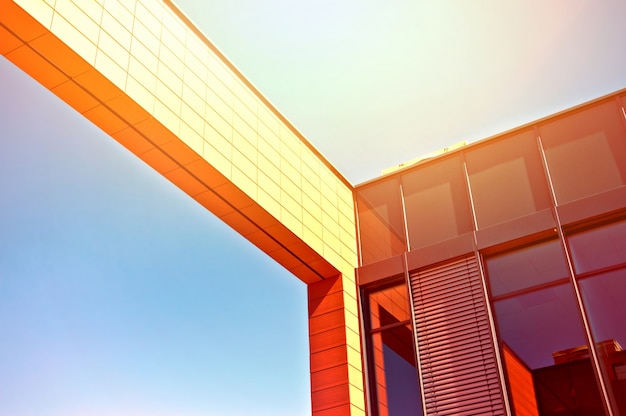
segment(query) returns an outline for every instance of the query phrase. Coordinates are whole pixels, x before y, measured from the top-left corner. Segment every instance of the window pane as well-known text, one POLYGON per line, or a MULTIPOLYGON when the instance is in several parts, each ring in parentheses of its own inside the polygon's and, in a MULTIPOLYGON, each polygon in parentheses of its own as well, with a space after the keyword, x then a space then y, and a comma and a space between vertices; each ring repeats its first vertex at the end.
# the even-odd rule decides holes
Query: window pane
POLYGON ((577 273, 583 273, 607 267, 626 263, 626 221, 611 224, 573 235, 568 238, 569 245, 572 255, 575 269, 577 273))
POLYGON ((409 238, 411 249, 422 247, 452 238, 469 232, 473 229, 465 180, 460 156, 443 159, 415 171, 405 174, 402 178, 402 184, 405 201, 409 238))
POLYGON ((406 244, 403 215, 400 194, 400 188, 398 180, 392 179, 361 188, 356 190, 359 231, 361 250, 361 260, 363 265, 388 258, 394 255, 403 253, 406 249, 406 244))
POLYGON ((586 345, 583 331, 578 318, 578 312, 572 290, 567 284, 540 290, 495 302, 495 307, 502 340, 517 354, 530 369, 542 368, 555 364, 555 353, 571 348, 586 345))
POLYGON ((626 177, 626 136, 620 113, 614 102, 608 102, 583 110, 540 127, 540 134, 544 143, 546 156, 558 203, 562 204, 623 185, 626 177))
POLYGON ((626 268, 594 277, 582 279, 580 285, 586 310, 588 315, 601 365, 603 375, 613 397, 614 404, 622 415, 626 415, 626 352, 622 348, 626 343, 626 304, 625 300, 626 294, 626 268))
POLYGON ((466 153, 466 159, 476 216, 479 228, 486 227, 527 215, 550 207, 551 203, 535 135, 531 130, 503 140, 496 141, 466 153))
POLYGON ((514 407, 518 406, 523 398, 526 405, 537 406, 531 414, 550 415, 604 415, 602 402, 587 349, 586 342, 572 288, 568 283, 557 286, 539 290, 494 302, 494 308, 507 371, 509 388, 514 407), (534 391, 535 397, 529 397, 529 391, 534 391))
POLYGON ((383 331, 372 335, 372 343, 374 362, 375 405, 379 416, 419 416, 423 415, 420 388, 415 361, 415 356, 410 325, 406 325, 383 331))
POLYGON ((559 241, 555 240, 486 259, 486 263, 492 296, 497 296, 535 286, 568 277, 569 273, 565 257, 559 241))
POLYGON ((406 321, 411 319, 409 304, 407 285, 403 283, 370 293, 368 297, 369 301, 370 325, 372 329, 400 322, 406 321))

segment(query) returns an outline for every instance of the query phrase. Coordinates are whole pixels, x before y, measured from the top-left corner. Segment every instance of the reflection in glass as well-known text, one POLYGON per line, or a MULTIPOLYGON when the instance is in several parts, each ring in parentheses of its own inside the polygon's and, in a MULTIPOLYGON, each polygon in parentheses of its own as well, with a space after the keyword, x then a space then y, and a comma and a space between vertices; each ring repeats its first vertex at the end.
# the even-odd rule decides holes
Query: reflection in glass
POLYGON ((417 416, 422 415, 421 395, 416 365, 416 359, 407 284, 403 280, 398 283, 384 288, 366 292, 368 312, 368 331, 369 335, 368 344, 369 379, 372 387, 371 391, 371 400, 377 416, 417 416))
POLYGON ((586 311, 588 315, 603 376, 611 394, 613 403, 619 410, 619 414, 626 415, 626 351, 621 347, 626 345, 626 268, 580 280, 580 286, 586 311))
POLYGON ((626 183, 626 135, 618 107, 611 101, 581 111, 540 126, 540 134, 545 148, 545 152, 558 203, 561 204, 618 187, 626 183))
POLYGON ((441 159, 434 163, 403 175, 402 182, 407 218, 407 225, 411 250, 453 238, 472 231, 473 227, 461 156, 456 156, 445 159, 441 159))
POLYGON ((535 134, 530 130, 502 140, 493 142, 466 153, 466 160, 476 217, 479 228, 483 228, 527 215, 550 207, 551 203, 544 172, 537 145, 535 134))
POLYGON ((423 414, 422 409, 420 387, 418 380, 412 336, 411 326, 407 324, 375 333, 371 336, 375 368, 374 377, 378 416, 419 416, 423 414))
POLYGON ((561 244, 558 240, 553 240, 487 259, 487 267, 490 278, 491 293, 494 297, 558 280, 570 276, 561 244))
POLYGON ((406 284, 403 283, 369 293, 369 302, 370 326, 373 329, 400 322, 408 321, 411 319, 409 307, 408 293, 406 284))
POLYGON ((626 221, 621 221, 590 230, 575 234, 568 238, 569 247, 572 252, 573 262, 577 273, 584 273, 603 268, 626 263, 626 221))
POLYGON ((567 284, 539 290, 494 302, 494 307, 503 349, 504 360, 507 370, 509 388, 514 408, 518 409, 521 404, 537 406, 528 414, 549 415, 604 415, 601 397, 596 382, 572 288, 567 284))
POLYGON ((494 299, 493 306, 507 378, 509 396, 517 416, 536 415, 604 415, 603 405, 597 384, 578 307, 571 282, 566 279, 569 275, 561 245, 557 239, 502 255, 486 259, 488 278, 494 299))
POLYGON ((578 318, 578 311, 572 289, 569 285, 564 284, 553 287, 527 293, 495 302, 495 309, 498 319, 501 338, 524 362, 531 369, 546 367, 554 364, 556 352, 580 346, 586 344, 583 329, 578 318))
POLYGON ((356 189, 356 196, 361 254, 361 261, 363 265, 382 260, 406 251, 406 241, 402 206, 400 194, 400 186, 397 180, 392 179, 361 188, 356 189))

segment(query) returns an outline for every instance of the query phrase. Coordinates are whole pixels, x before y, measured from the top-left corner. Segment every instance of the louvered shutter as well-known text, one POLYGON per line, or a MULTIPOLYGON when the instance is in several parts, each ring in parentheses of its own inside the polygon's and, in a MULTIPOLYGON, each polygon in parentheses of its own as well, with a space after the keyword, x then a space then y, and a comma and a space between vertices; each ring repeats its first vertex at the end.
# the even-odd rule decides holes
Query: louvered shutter
POLYGON ((416 331, 422 375, 422 381, 427 415, 505 415, 505 410, 487 307, 476 257, 470 256, 411 274, 411 286, 416 322, 416 331))

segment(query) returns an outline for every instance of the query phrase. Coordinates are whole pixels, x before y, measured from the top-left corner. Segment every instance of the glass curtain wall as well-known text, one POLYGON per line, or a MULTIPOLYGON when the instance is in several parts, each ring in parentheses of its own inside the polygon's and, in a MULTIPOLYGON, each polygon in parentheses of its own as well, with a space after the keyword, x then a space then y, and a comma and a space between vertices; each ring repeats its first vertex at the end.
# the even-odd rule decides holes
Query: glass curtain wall
POLYGON ((490 228, 549 210, 554 206, 550 193, 550 183, 556 199, 556 205, 565 205, 603 193, 626 188, 626 125, 620 104, 612 98, 549 119, 536 124, 431 160, 426 160, 413 167, 358 187, 355 192, 358 219, 361 266, 373 263, 410 251, 426 247, 476 231, 490 228), (542 152, 546 160, 548 172, 543 167, 542 152))
MULTIPOLYGON (((602 377, 614 415, 626 416, 626 224, 626 116, 622 107, 626 100, 622 93, 557 115, 503 135, 418 164, 355 188, 361 268, 368 267, 368 282, 385 281, 398 272, 396 268, 387 274, 380 268, 397 267, 399 255, 405 254, 409 267, 425 267, 437 263, 470 253, 481 254, 511 405, 515 415, 603 415, 607 406, 598 383, 602 377), (600 368, 596 368, 588 342, 591 337, 600 368), (463 242, 474 241, 473 249, 463 242)), ((364 292, 370 389, 375 415, 422 414, 419 391, 407 290, 403 283, 364 292), (401 302, 390 302, 392 291, 401 302)))

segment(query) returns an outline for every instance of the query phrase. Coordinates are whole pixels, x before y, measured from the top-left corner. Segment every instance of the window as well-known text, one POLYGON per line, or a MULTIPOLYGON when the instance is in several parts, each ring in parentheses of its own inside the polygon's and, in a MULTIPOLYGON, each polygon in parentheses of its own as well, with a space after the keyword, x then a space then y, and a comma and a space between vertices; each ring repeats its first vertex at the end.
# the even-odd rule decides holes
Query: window
POLYGON ((476 217, 479 228, 483 228, 537 212, 550 207, 551 203, 548 189, 535 135, 532 131, 526 131, 502 140, 491 142, 466 153, 466 160, 476 217))
POLYGON ((568 268, 561 244, 559 240, 554 240, 519 249, 510 253, 490 258, 488 262, 491 291, 493 298, 509 293, 546 284, 561 279, 567 279, 569 275, 568 268))
POLYGON ((402 282, 383 289, 366 292, 368 324, 368 353, 370 392, 370 399, 375 416, 422 416, 421 392, 418 378, 411 320, 410 306, 406 284, 402 282))
POLYGON ((626 301, 626 220, 582 232, 569 237, 569 245, 577 273, 587 273, 582 278, 578 278, 579 284, 600 364, 602 375, 608 388, 613 406, 619 410, 618 414, 626 415, 626 352, 623 348, 626 344, 626 301))
POLYGON ((584 273, 604 268, 626 263, 626 221, 622 221, 575 234, 568 238, 568 242, 572 255, 574 266, 577 273, 584 273))
POLYGON ((503 359, 505 365, 510 399, 517 415, 554 415, 571 414, 600 415, 604 414, 603 406, 587 344, 573 288, 570 281, 563 252, 558 241, 552 241, 486 259, 488 278, 491 289, 493 306, 503 359))
POLYGON ((404 193, 410 249, 415 249, 453 238, 472 231, 473 227, 461 156, 457 156, 439 160, 437 162, 406 174, 402 178, 402 188, 404 193))
POLYGON ((399 183, 396 179, 391 179, 360 188, 356 190, 357 207, 359 226, 359 234, 361 250, 361 264, 364 265, 388 258, 406 251, 405 231, 399 183))
POLYGON ((544 146, 549 169, 558 203, 562 204, 624 185, 626 176, 626 136, 618 107, 611 101, 575 113, 540 126, 540 133, 544 146))

